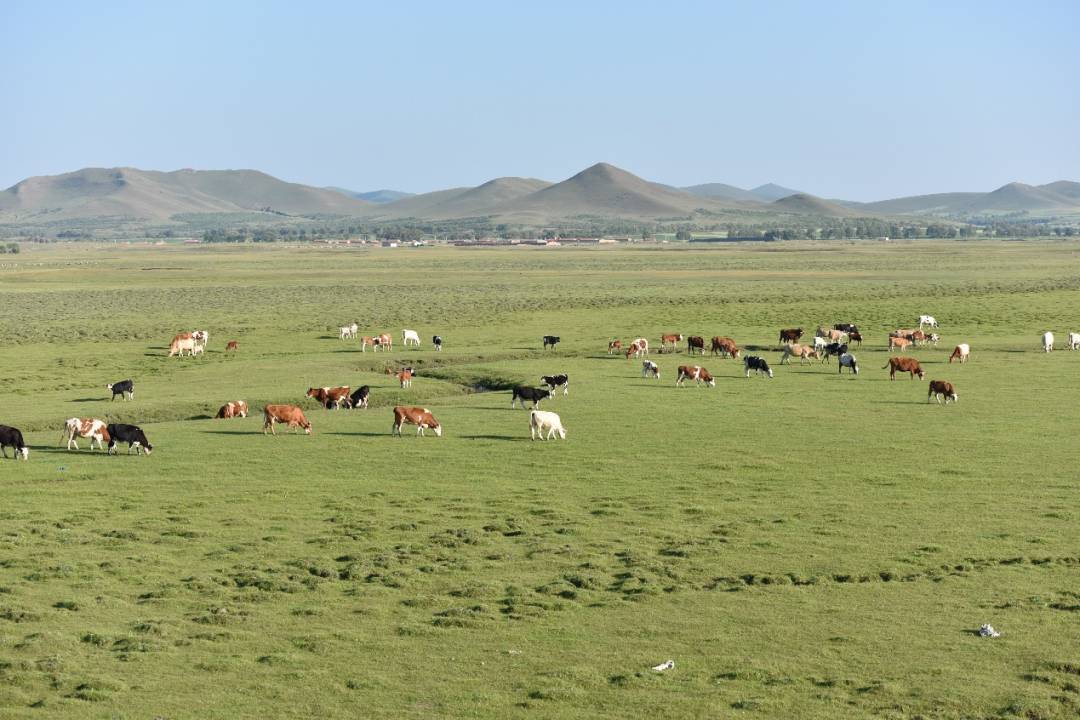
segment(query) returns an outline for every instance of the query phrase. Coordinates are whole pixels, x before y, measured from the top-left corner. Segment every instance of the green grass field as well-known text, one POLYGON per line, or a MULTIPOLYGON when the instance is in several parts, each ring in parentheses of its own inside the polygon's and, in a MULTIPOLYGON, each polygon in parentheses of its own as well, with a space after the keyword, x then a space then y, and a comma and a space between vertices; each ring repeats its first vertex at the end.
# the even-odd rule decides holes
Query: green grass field
POLYGON ((375 249, 76 246, 33 248, 0 264, 0 422, 22 428, 31 447, 29 462, 0 461, 0 718, 535 717, 1058 718, 1080 713, 1080 352, 1040 352, 1039 334, 1080 330, 1080 243, 923 243, 917 244, 787 244, 723 248, 375 249), (743 378, 740 363, 705 356, 717 386, 674 388, 675 370, 687 357, 654 352, 662 332, 730 336, 774 364, 775 379, 743 378), (836 363, 778 367, 778 329, 857 322, 865 335, 858 377, 837 374, 836 363), (946 407, 926 403, 926 382, 888 378, 886 334, 923 313, 938 317, 942 344, 913 352, 933 379, 952 380, 961 400, 946 407), (156 448, 149 458, 63 450, 59 438, 65 418, 79 416, 140 424, 156 448), (570 394, 543 403, 564 418, 566 442, 529 442, 527 411, 510 409, 508 385, 567 371, 570 394), (211 420, 220 404, 232 400, 300 403, 315 432, 264 437, 260 418, 211 420), (423 348, 375 354, 337 339, 337 327, 356 319, 363 334, 417 329, 423 348), (371 409, 327 412, 303 396, 309 385, 372 385, 371 409), (390 437, 393 404, 428 406, 445 426, 443 438, 390 437), (642 380, 639 362, 605 353, 609 338, 649 337, 663 381, 642 380), (212 332, 205 358, 165 358, 171 335, 200 327, 212 332), (407 362, 418 370, 412 389, 402 391, 384 369, 407 362), (136 400, 110 403, 105 384, 132 377, 136 400), (972 360, 962 366, 945 362, 957 341, 972 344, 972 360), (544 333, 563 337, 556 353, 540 350, 544 333), (980 639, 974 630, 992 623, 1003 637, 980 639), (670 658, 677 666, 661 675, 649 668, 670 658), (446 339, 443 353, 431 352, 435 332, 446 339), (232 338, 241 344, 236 357, 221 352, 232 338))

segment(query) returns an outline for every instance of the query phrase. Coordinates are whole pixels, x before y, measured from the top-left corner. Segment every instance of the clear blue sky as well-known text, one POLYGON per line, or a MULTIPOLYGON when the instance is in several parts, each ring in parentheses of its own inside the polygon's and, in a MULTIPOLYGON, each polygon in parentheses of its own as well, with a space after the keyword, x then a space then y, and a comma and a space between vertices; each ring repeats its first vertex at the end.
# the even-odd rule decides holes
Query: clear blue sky
POLYGON ((149 169, 257 168, 291 181, 364 190, 382 188, 425 191, 515 175, 560 180, 598 161, 610 162, 654 181, 682 185, 717 181, 748 187, 771 181, 829 197, 865 200, 937 191, 988 190, 1013 180, 1038 184, 1060 179, 1080 180, 1080 2, 1027 2, 458 2, 60 2, 11 0, 0 3, 0 37, 5 69, 0 102, 0 186, 6 187, 28 176, 59 173, 87 166, 132 166, 149 169))

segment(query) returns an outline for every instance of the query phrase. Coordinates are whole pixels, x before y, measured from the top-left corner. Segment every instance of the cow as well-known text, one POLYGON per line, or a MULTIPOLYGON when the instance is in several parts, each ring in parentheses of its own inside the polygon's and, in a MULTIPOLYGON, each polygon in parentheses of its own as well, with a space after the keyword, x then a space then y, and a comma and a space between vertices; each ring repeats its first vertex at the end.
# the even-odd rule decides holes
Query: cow
POLYGON ((192 357, 203 354, 205 350, 205 345, 203 344, 196 343, 193 348, 191 353, 192 357))
POLYGON ((862 341, 863 339, 860 332, 857 330, 849 330, 848 335, 849 343, 857 343, 861 348, 862 341))
POLYGON ((407 368, 398 373, 396 377, 399 381, 400 387, 403 389, 411 387, 413 373, 411 369, 407 368))
POLYGON ((107 389, 111 391, 113 402, 116 396, 121 396, 124 401, 133 399, 134 389, 133 381, 128 379, 107 385, 107 389))
POLYGON ((846 353, 847 353, 849 348, 847 344, 843 344, 832 342, 825 345, 822 351, 821 362, 828 362, 832 356, 841 356, 846 353))
POLYGON ((443 339, 438 335, 434 335, 432 338, 432 343, 436 351, 441 351, 443 342, 443 339))
POLYGON ((1042 344, 1044 352, 1048 353, 1053 351, 1054 341, 1054 336, 1052 332, 1046 331, 1042 336, 1042 344))
POLYGON ((370 336, 361 336, 361 351, 366 353, 366 347, 372 346, 376 352, 378 349, 378 343, 376 339, 370 336))
POLYGON ((231 401, 222 406, 215 417, 215 419, 228 419, 236 417, 247 418, 249 411, 248 404, 242 400, 231 401))
POLYGON ((337 387, 332 387, 310 388, 305 395, 314 399, 327 409, 338 408, 342 405, 349 406, 349 400, 350 386, 339 386, 337 387))
POLYGON ((914 343, 910 338, 902 337, 890 336, 889 339, 888 351, 891 353, 894 348, 898 348, 901 353, 908 347, 914 343))
POLYGON ((209 337, 209 332, 204 330, 196 330, 191 333, 192 340, 195 340, 196 344, 205 347, 207 345, 209 337))
POLYGON ((639 339, 632 342, 625 352, 626 359, 630 359, 632 357, 638 358, 648 354, 648 348, 647 341, 643 339, 639 339))
POLYGON ((946 406, 951 399, 954 403, 958 401, 958 396, 952 383, 945 381, 931 380, 929 384, 928 399, 928 404, 932 398, 941 404, 940 396, 944 396, 946 406))
POLYGON ((804 362, 811 358, 819 358, 820 354, 817 350, 809 346, 797 344, 785 345, 780 362, 781 366, 791 357, 798 357, 800 360, 800 364, 804 364, 804 362))
POLYGON ((351 325, 339 327, 339 340, 354 339, 356 338, 358 330, 358 324, 354 322, 351 325))
POLYGON ((401 428, 403 424, 413 424, 418 426, 417 435, 425 436, 424 429, 432 429, 437 437, 442 437, 442 427, 429 410, 425 408, 408 406, 395 406, 393 410, 394 416, 394 423, 392 427, 392 435, 401 436, 401 428))
POLYGON ((709 387, 715 387, 715 380, 705 368, 698 366, 679 366, 676 386, 681 387, 685 379, 691 379, 695 381, 695 386, 703 382, 709 387))
POLYGON ((548 387, 553 397, 556 390, 561 386, 563 389, 564 396, 568 395, 568 374, 559 374, 557 375, 549 375, 541 376, 540 382, 548 387))
POLYGON ((170 345, 168 357, 176 355, 183 357, 185 351, 192 356, 195 354, 196 347, 202 347, 201 345, 197 345, 196 341, 190 337, 182 337, 178 336, 173 339, 170 345))
POLYGON ((846 352, 839 356, 838 367, 838 373, 842 375, 843 368, 848 367, 854 375, 858 375, 859 372, 856 358, 851 354, 846 352))
POLYGON ((533 403, 533 409, 538 408, 541 401, 548 398, 553 397, 553 390, 549 388, 534 388, 530 386, 517 386, 512 389, 512 400, 511 407, 514 408, 516 402, 520 400, 522 409, 525 408, 524 402, 527 400, 533 403))
POLYGON ((125 424, 110 424, 106 427, 110 437, 107 453, 111 455, 118 451, 117 442, 128 442, 128 455, 134 447, 137 455, 141 455, 144 449, 147 455, 151 454, 153 447, 148 441, 142 429, 137 426, 125 424))
POLYGON ((714 336, 711 341, 711 351, 713 355, 727 355, 733 359, 739 359, 741 352, 733 339, 723 336, 714 336))
POLYGON ((312 433, 311 423, 307 421, 301 408, 290 404, 272 404, 264 407, 264 419, 263 434, 269 429, 272 435, 277 435, 274 426, 277 422, 285 424, 290 428, 302 427, 308 436, 312 433))
POLYGON ((764 374, 769 378, 773 378, 773 372, 764 358, 752 355, 744 358, 745 375, 748 379, 752 370, 759 375, 764 374))
POLYGON ((664 334, 661 338, 661 352, 666 351, 668 343, 669 345, 670 343, 672 352, 677 352, 677 348, 676 344, 684 339, 682 334, 674 333, 676 334, 664 334))
POLYGON ((926 342, 935 346, 937 346, 940 341, 940 336, 936 333, 932 333, 926 336, 926 342))
POLYGON ((405 347, 412 345, 420 346, 421 342, 418 334, 415 330, 403 329, 402 332, 402 342, 405 347))
POLYGON ((21 431, 15 428, 4 425, 0 425, 0 452, 6 460, 6 447, 11 446, 14 451, 12 459, 19 459, 28 460, 29 449, 25 443, 21 431))
POLYGON ((660 379, 660 371, 656 363, 648 360, 642 362, 642 378, 650 378, 660 379))
POLYGON ((76 437, 89 438, 91 452, 94 448, 94 442, 98 442, 98 449, 104 449, 103 442, 107 442, 111 439, 107 429, 107 425, 104 421, 97 419, 89 419, 71 418, 66 421, 64 433, 67 438, 67 449, 70 450, 73 445, 75 450, 79 450, 76 437))
POLYGON ((541 440, 553 439, 556 434, 564 441, 566 437, 566 431, 562 424, 561 419, 558 414, 551 412, 535 410, 530 412, 530 435, 532 440, 535 440, 538 434, 541 440))
POLYGON ((824 351, 825 347, 829 344, 827 340, 823 337, 815 336, 813 339, 814 349, 820 353, 824 351))
POLYGON ((555 349, 561 338, 559 336, 555 336, 545 335, 543 338, 543 346, 545 350, 549 348, 555 349))
POLYGON ((896 372, 909 372, 911 380, 917 375, 920 380, 924 378, 925 373, 920 364, 916 359, 909 357, 891 357, 882 369, 890 368, 890 379, 894 381, 896 372))
POLYGON ((956 346, 949 359, 950 365, 955 358, 962 364, 966 362, 969 358, 970 352, 970 346, 966 343, 961 343, 956 346))
POLYGON ((798 342, 803 334, 803 328, 793 328, 791 329, 781 329, 779 335, 779 341, 782 343, 791 343, 798 342))
POLYGON ((858 327, 854 324, 850 323, 837 323, 832 327, 836 330, 839 330, 849 334, 854 333, 858 333, 859 331, 858 327))
POLYGON ((1069 331, 1068 336, 1067 345, 1069 350, 1075 350, 1080 349, 1080 333, 1070 332, 1069 331))
POLYGON ((363 385, 350 396, 350 403, 351 408, 355 408, 359 407, 367 409, 370 391, 370 387, 367 385, 363 385))
POLYGON ((374 350, 377 351, 381 348, 387 351, 392 350, 392 336, 387 333, 383 333, 373 338, 373 342, 374 350))
POLYGON ((227 342, 225 349, 225 353, 232 352, 238 352, 238 341, 232 340, 227 342))
POLYGON ((844 342, 848 336, 848 332, 835 329, 825 329, 824 334, 819 336, 826 338, 830 342, 838 342, 836 343, 844 342))
POLYGON ((935 328, 939 328, 938 323, 934 317, 929 315, 920 315, 919 320, 919 325, 921 329, 924 325, 935 328))
POLYGON ((623 346, 621 340, 616 339, 609 342, 608 345, 608 355, 610 355, 617 351, 621 351, 623 346))
POLYGON ((695 350, 697 350, 699 354, 703 355, 705 351, 705 342, 703 337, 699 336, 691 336, 687 338, 687 350, 688 354, 693 355, 695 350))

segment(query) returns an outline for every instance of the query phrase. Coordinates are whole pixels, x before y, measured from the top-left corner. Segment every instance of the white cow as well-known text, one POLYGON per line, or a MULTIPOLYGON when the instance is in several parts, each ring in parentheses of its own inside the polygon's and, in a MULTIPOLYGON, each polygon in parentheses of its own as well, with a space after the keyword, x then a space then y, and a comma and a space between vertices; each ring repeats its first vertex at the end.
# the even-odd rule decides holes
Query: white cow
POLYGON ((642 377, 651 377, 656 379, 660 379, 660 372, 658 366, 652 361, 647 360, 642 362, 642 377))
POLYGON ((339 340, 351 339, 355 339, 358 332, 358 324, 355 322, 348 326, 341 326, 339 329, 339 340))
POLYGON ((194 330, 191 335, 196 344, 205 347, 208 342, 209 336, 209 332, 204 330, 194 330))
POLYGON ((403 345, 408 346, 414 343, 418 348, 421 343, 418 333, 415 330, 403 329, 402 336, 403 345))
POLYGON ((813 340, 813 344, 814 350, 819 352, 823 352, 826 346, 830 342, 827 338, 819 336, 815 336, 813 340))
POLYGON ((919 326, 921 329, 924 325, 936 328, 938 327, 938 323, 934 317, 929 315, 920 315, 919 320, 919 326))
POLYGON ((1068 334, 1068 348, 1071 350, 1075 350, 1080 349, 1080 333, 1070 332, 1068 334))
POLYGON ((553 439, 554 435, 557 433, 561 439, 565 440, 566 436, 566 432, 562 425, 559 415, 553 412, 536 410, 530 411, 530 431, 531 439, 535 440, 538 433, 542 440, 553 439))
POLYGON ((1052 332, 1046 331, 1042 336, 1042 343, 1044 352, 1048 353, 1053 351, 1054 341, 1054 336, 1052 332))

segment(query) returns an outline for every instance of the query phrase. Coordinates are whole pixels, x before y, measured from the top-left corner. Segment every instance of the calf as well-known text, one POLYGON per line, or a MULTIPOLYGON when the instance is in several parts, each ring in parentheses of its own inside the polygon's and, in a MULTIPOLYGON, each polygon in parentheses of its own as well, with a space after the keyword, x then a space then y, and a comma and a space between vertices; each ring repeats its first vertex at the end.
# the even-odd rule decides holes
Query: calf
POLYGON ((351 339, 355 339, 358 330, 358 326, 355 322, 348 326, 343 326, 339 327, 339 340, 351 339))
POLYGON ((608 347, 608 355, 610 355, 617 351, 622 351, 622 345, 621 340, 616 339, 609 342, 608 347))
POLYGON ((829 343, 825 338, 818 336, 813 337, 814 349, 819 352, 823 352, 825 348, 829 343))
POLYGON ((928 404, 932 397, 941 405, 941 396, 944 396, 946 405, 951 401, 958 402, 958 396, 952 383, 946 381, 932 380, 929 382, 928 404))
POLYGON ((227 342, 225 349, 225 353, 232 352, 238 352, 238 342, 234 340, 227 342))
POLYGON ((110 438, 107 454, 113 454, 117 449, 117 442, 128 442, 128 455, 134 447, 137 455, 141 455, 144 448, 147 455, 151 454, 153 446, 148 441, 142 429, 137 426, 124 424, 109 424, 107 428, 110 438))
POLYGON ((368 408, 368 404, 370 389, 368 385, 363 385, 350 396, 350 406, 353 408, 361 407, 362 408, 368 408))
POLYGON ((541 401, 553 396, 553 391, 549 388, 535 388, 528 386, 515 386, 512 391, 512 401, 511 405, 513 409, 516 402, 520 400, 523 410, 525 400, 532 401, 534 409, 538 408, 541 401))
POLYGON ((535 410, 530 412, 530 435, 532 440, 536 440, 537 434, 542 440, 553 439, 557 433, 559 438, 565 440, 566 436, 566 432, 561 422, 561 419, 558 414, 551 412, 535 410))
POLYGON ((676 334, 664 334, 661 338, 661 352, 665 351, 670 343, 672 353, 677 351, 676 344, 684 339, 682 334, 676 334))
POLYGON ((848 333, 849 343, 853 343, 857 342, 860 347, 863 339, 860 332, 857 330, 849 330, 848 333))
POLYGON ((961 343, 956 346, 950 357, 948 362, 951 364, 955 358, 957 360, 962 364, 968 360, 970 353, 970 346, 966 343, 961 343))
POLYGON ((769 378, 773 378, 773 372, 764 358, 757 356, 747 356, 744 360, 745 374, 748 379, 752 370, 760 375, 763 374, 769 378))
POLYGON ((21 431, 15 428, 4 425, 0 425, 0 452, 6 460, 6 447, 10 446, 13 447, 13 459, 19 459, 28 460, 28 448, 25 443, 21 431))
POLYGON ((378 344, 375 338, 368 336, 363 336, 360 338, 361 342, 361 351, 366 353, 366 347, 371 346, 376 352, 378 348, 378 344))
POLYGON ((848 367, 854 375, 858 375, 859 372, 856 358, 849 353, 843 353, 838 360, 838 373, 842 374, 843 368, 848 367))
POLYGON ((424 429, 432 429, 437 437, 442 437, 442 427, 429 410, 425 408, 406 406, 395 406, 393 410, 394 416, 394 423, 392 427, 392 435, 401 436, 401 428, 403 424, 413 424, 417 426, 417 435, 425 436, 424 429))
POLYGON ((896 372, 909 372, 911 380, 917 374, 921 381, 924 377, 925 373, 920 364, 916 359, 909 357, 891 357, 882 369, 890 368, 890 379, 894 381, 896 372))
POLYGON ((791 344, 785 346, 780 362, 781 365, 791 357, 798 357, 800 360, 801 365, 810 358, 819 358, 820 354, 817 350, 808 346, 797 344, 791 344))
POLYGON ((133 399, 134 389, 133 381, 128 379, 107 385, 107 389, 112 392, 112 400, 114 401, 116 396, 121 396, 124 401, 133 399))
POLYGON ((1042 339, 1042 343, 1044 352, 1048 353, 1053 351, 1054 341, 1054 336, 1052 332, 1047 331, 1043 334, 1042 339))
POLYGON ((794 328, 790 329, 780 329, 779 340, 782 343, 792 343, 797 342, 803 335, 803 328, 794 328))
POLYGON ((937 346, 940 341, 940 336, 936 333, 932 333, 926 336, 926 342, 935 346, 937 346))
POLYGON ((402 389, 411 387, 413 372, 409 367, 396 374, 402 389))
POLYGON ((236 417, 247 418, 249 410, 248 405, 245 401, 239 400, 237 401, 231 401, 222 406, 215 417, 215 419, 227 419, 236 417))
POLYGON ((98 449, 104 449, 103 442, 107 442, 111 439, 107 429, 107 425, 104 421, 97 419, 89 419, 71 418, 66 420, 64 434, 67 438, 67 449, 70 450, 73 445, 75 450, 79 450, 76 437, 90 438, 90 449, 94 450, 94 442, 98 442, 98 449))
POLYGON ((725 336, 714 336, 711 341, 711 352, 715 355, 719 354, 722 356, 726 354, 733 359, 738 359, 741 353, 734 340, 725 336))
POLYGON ((688 354, 693 355, 695 350, 697 350, 699 354, 704 354, 705 350, 705 342, 703 337, 699 336, 691 336, 687 338, 687 350, 688 354))
POLYGON ((556 336, 544 335, 543 338, 543 345, 545 350, 549 348, 556 349, 557 344, 560 342, 560 337, 556 336))
POLYGON ((913 344, 912 340, 906 337, 902 337, 890 336, 888 350, 891 353, 894 348, 898 348, 901 353, 907 348, 913 344))
POLYGON ((660 371, 656 363, 648 360, 642 362, 642 378, 650 378, 660 379, 660 371))
POLYGON ((432 338, 432 343, 436 351, 441 351, 442 347, 443 339, 438 335, 434 335, 432 338))
POLYGON ((833 356, 840 356, 848 352, 848 345, 832 342, 825 345, 822 351, 821 361, 826 362, 833 356))
POLYGON ((563 389, 564 396, 568 394, 568 375, 564 374, 558 374, 560 375, 542 376, 541 375, 540 382, 548 387, 553 397, 556 390, 561 386, 563 389))
POLYGON ((696 385, 703 382, 709 387, 715 387, 715 380, 705 368, 698 366, 679 366, 676 386, 678 387, 683 385, 684 380, 689 379, 693 379, 696 385))
POLYGON ((269 428, 271 434, 276 435, 274 427, 276 423, 282 423, 291 428, 303 427, 306 434, 310 435, 312 431, 312 426, 306 419, 301 408, 288 404, 272 404, 264 407, 264 425, 263 429, 264 435, 269 428))
POLYGON ((934 328, 938 328, 938 323, 934 317, 929 315, 920 315, 919 320, 919 324, 920 328, 926 325, 934 328))

